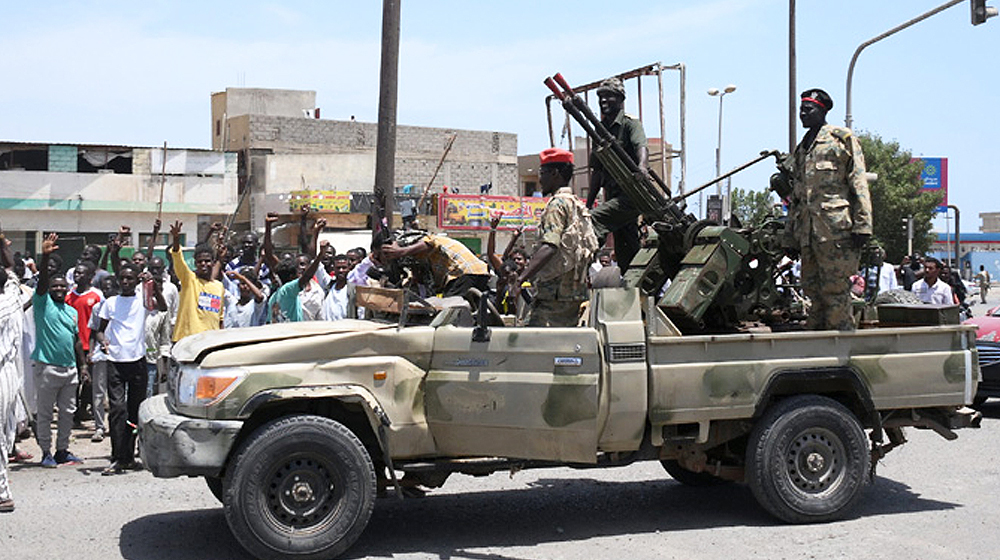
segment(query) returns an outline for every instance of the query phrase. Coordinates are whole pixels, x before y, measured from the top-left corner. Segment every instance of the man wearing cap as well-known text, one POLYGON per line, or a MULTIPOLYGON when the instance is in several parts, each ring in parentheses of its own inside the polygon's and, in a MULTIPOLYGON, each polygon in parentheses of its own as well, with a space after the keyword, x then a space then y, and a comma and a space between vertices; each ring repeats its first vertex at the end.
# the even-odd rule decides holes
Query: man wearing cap
POLYGON ((811 303, 807 324, 810 329, 821 330, 835 329, 848 331, 854 329, 849 277, 858 270, 860 251, 872 233, 871 205, 862 150, 851 130, 826 124, 826 115, 833 106, 831 97, 821 89, 809 89, 802 93, 799 116, 806 133, 792 154, 792 189, 785 243, 791 253, 800 252, 802 260, 802 286, 811 303))
MULTIPOLYGON (((614 247, 619 267, 624 272, 640 247, 639 232, 636 220, 640 214, 629 197, 604 169, 598 159, 593 159, 591 180, 587 200, 587 208, 593 208, 592 217, 598 241, 602 246, 608 233, 614 233, 614 247), (601 188, 605 194, 605 201, 595 209, 594 203, 601 188)), ((602 82, 597 91, 599 100, 602 123, 618 141, 626 153, 632 156, 643 173, 648 175, 648 148, 647 141, 641 122, 637 119, 624 113, 625 88, 619 78, 611 78, 602 82)))
POLYGON ((526 327, 571 327, 577 324, 580 306, 587 298, 587 271, 598 245, 587 208, 573 193, 568 184, 573 174, 573 154, 565 149, 549 148, 540 153, 539 181, 544 196, 551 196, 542 214, 539 230, 540 243, 515 284, 519 287, 529 280, 537 291, 529 307, 526 327))

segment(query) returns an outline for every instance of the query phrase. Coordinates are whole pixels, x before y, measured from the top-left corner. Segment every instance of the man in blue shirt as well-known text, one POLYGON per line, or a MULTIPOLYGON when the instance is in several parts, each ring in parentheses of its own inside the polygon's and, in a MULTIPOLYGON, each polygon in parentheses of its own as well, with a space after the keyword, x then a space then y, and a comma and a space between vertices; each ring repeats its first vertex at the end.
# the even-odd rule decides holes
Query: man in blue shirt
POLYGON ((64 302, 69 288, 66 278, 59 274, 51 274, 49 264, 50 256, 59 248, 56 244, 58 236, 51 232, 42 243, 42 256, 38 283, 32 299, 36 333, 36 345, 31 357, 34 361, 34 379, 37 390, 37 412, 36 439, 42 454, 41 466, 53 468, 64 463, 76 464, 83 462, 68 450, 75 409, 76 391, 81 378, 86 379, 89 375, 78 333, 77 310, 64 302), (55 457, 51 453, 52 439, 51 426, 54 404, 58 410, 58 418, 55 457))

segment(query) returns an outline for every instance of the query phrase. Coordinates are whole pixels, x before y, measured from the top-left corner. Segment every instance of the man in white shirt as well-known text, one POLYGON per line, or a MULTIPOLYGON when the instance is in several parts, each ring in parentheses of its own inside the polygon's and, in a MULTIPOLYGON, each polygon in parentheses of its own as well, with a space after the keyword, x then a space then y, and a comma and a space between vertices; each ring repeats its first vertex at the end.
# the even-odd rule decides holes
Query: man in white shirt
POLYGON ((345 255, 336 255, 334 259, 334 276, 333 281, 323 302, 321 318, 330 321, 348 318, 352 319, 357 317, 355 287, 353 283, 348 282, 347 277, 351 267, 349 258, 345 255))
POLYGON ((924 277, 913 284, 913 291, 924 303, 944 305, 956 305, 954 297, 950 286, 945 282, 938 280, 942 266, 941 262, 935 258, 931 257, 927 257, 924 264, 924 277))
POLYGON ((897 278, 895 267, 890 263, 885 261, 886 255, 885 250, 879 247, 880 256, 879 260, 881 264, 879 272, 879 293, 900 288, 897 278))
MULTIPOLYGON (((98 311, 101 321, 95 337, 111 363, 108 373, 108 388, 110 409, 109 425, 112 442, 112 464, 101 473, 105 475, 119 474, 137 468, 134 460, 135 444, 135 435, 129 424, 137 425, 139 405, 146 396, 148 375, 146 363, 146 350, 145 325, 147 314, 153 311, 146 308, 142 295, 137 289, 139 282, 139 270, 129 262, 119 269, 118 278, 121 291, 120 295, 109 297, 98 311)), ((153 282, 155 310, 166 313, 168 309, 158 282, 153 282)))

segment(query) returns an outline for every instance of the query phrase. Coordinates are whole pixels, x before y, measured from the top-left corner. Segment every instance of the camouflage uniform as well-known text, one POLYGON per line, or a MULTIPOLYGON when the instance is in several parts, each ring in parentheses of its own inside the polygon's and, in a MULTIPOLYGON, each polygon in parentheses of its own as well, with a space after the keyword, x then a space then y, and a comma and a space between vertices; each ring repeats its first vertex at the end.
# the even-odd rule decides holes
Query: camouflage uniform
MULTIPOLYGON (((640 248, 639 233, 636 221, 640 213, 629 197, 604 170, 599 161, 595 157, 592 164, 594 179, 592 191, 588 196, 588 206, 595 199, 598 190, 604 190, 605 202, 592 210, 592 217, 595 233, 601 246, 609 233, 614 233, 614 240, 616 259, 623 272, 640 248)), ((630 157, 635 158, 639 147, 647 147, 647 141, 641 121, 621 111, 611 125, 607 127, 610 133, 615 136, 624 150, 630 157)))
POLYGON ((858 271, 860 250, 853 246, 852 234, 870 235, 872 231, 871 205, 862 150, 850 129, 823 124, 810 148, 805 149, 800 142, 792 155, 793 191, 791 196, 786 241, 789 246, 800 249, 802 260, 802 283, 805 294, 812 301, 807 324, 810 329, 854 330, 849 277, 858 271))
POLYGON ((557 252, 536 275, 532 283, 536 290, 536 294, 529 308, 525 326, 538 327, 567 327, 576 326, 581 303, 587 300, 586 274, 591 260, 584 253, 593 253, 597 246, 597 239, 589 223, 589 212, 568 187, 562 187, 551 197, 543 212, 539 229, 540 241, 557 247, 557 252), (573 227, 573 220, 580 220, 577 227, 573 227))

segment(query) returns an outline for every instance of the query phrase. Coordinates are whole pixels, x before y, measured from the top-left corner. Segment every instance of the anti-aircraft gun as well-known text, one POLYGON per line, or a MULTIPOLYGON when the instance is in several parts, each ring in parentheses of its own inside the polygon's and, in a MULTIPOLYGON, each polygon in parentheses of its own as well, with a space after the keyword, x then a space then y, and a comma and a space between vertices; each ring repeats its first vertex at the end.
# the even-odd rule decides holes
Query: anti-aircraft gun
POLYGON ((683 332, 723 332, 735 330, 741 323, 749 321, 782 322, 789 318, 787 300, 777 288, 777 266, 783 254, 781 241, 784 225, 780 220, 770 219, 752 229, 721 226, 686 212, 684 199, 773 155, 781 162, 778 151, 762 152, 760 156, 679 197, 671 197, 669 187, 651 170, 644 172, 582 99, 559 73, 543 82, 561 102, 567 113, 576 120, 592 140, 592 155, 630 198, 641 214, 650 231, 644 246, 633 260, 625 276, 626 286, 641 288, 643 293, 658 298, 658 305, 683 332), (662 289, 669 279, 670 286, 662 289))

